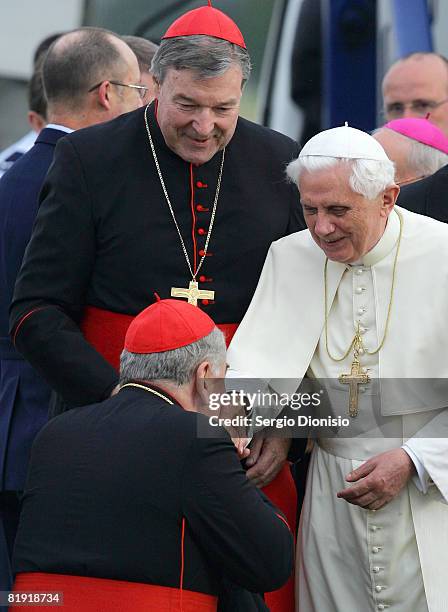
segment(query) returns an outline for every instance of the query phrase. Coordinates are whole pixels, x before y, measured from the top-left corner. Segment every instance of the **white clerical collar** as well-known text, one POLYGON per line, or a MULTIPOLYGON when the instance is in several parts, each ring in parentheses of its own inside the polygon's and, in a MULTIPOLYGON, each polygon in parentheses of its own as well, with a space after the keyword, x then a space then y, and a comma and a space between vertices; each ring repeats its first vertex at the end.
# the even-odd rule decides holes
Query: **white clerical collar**
POLYGON ((45 126, 47 128, 53 129, 61 131, 68 133, 72 133, 74 130, 63 125, 50 123, 45 126))
POLYGON ((384 232, 377 244, 368 252, 362 257, 361 265, 369 267, 374 265, 386 257, 393 249, 397 242, 400 231, 400 222, 398 213, 393 209, 388 218, 388 221, 384 232))

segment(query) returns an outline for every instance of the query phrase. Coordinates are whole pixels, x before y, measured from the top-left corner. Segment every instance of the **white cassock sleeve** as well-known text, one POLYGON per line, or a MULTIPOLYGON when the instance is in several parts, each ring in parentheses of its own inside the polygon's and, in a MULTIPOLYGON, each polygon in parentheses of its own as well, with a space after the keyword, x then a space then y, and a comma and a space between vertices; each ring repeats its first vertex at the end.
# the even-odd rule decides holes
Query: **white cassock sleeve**
POLYGON ((410 447, 405 444, 400 447, 408 454, 414 465, 417 473, 412 477, 414 483, 418 490, 425 494, 427 493, 430 482, 430 478, 422 463, 415 454, 410 447))
MULTIPOLYGON (((232 340, 227 353, 227 360, 231 369, 237 372, 249 372, 253 378, 267 381, 270 387, 278 393, 292 394, 297 390, 313 356, 323 325, 322 317, 317 315, 321 313, 323 289, 320 282, 317 291, 306 290, 304 298, 300 278, 307 288, 309 279, 304 279, 304 263, 307 254, 299 246, 304 240, 313 241, 309 236, 304 236, 305 232, 298 232, 273 243, 269 249, 257 287, 248 309, 232 340), (298 309, 301 302, 305 305, 302 310, 298 309)), ((320 281, 324 263, 321 252, 314 246, 309 259, 318 257, 307 273, 312 278, 320 281)), ((338 277, 333 293, 337 290, 338 277)))
POLYGON ((405 446, 408 447, 421 464, 426 472, 428 477, 427 482, 428 486, 434 485, 438 488, 446 503, 448 503, 448 408, 441 411, 414 436, 406 441, 405 446))

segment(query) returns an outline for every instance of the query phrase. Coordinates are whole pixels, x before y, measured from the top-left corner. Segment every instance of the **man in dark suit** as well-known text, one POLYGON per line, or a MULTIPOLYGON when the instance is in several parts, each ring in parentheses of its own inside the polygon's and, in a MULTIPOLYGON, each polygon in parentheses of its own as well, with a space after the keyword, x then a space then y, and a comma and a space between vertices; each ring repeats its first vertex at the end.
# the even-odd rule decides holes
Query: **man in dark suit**
POLYGON ((231 437, 216 422, 220 413, 209 410, 211 395, 222 381, 226 370, 225 337, 206 313, 187 303, 175 300, 159 300, 137 316, 127 331, 120 367, 120 391, 104 402, 71 410, 51 420, 38 435, 33 450, 14 555, 17 591, 64 592, 64 612, 111 610, 134 612, 169 610, 213 612, 218 608, 230 612, 267 610, 261 597, 250 594, 278 589, 289 577, 293 563, 293 538, 286 519, 246 477, 231 437))
POLYGON ((448 222, 448 165, 446 165, 430 176, 423 179, 412 184, 402 187, 400 193, 397 204, 411 211, 428 216, 440 221, 448 222))
POLYGON ((42 75, 41 71, 43 60, 50 46, 62 33, 56 33, 46 37, 41 41, 34 52, 33 63, 33 71, 28 86, 28 108, 27 119, 32 129, 18 141, 9 146, 8 148, 0 152, 0 179, 5 172, 33 146, 39 133, 47 125, 47 108, 45 95, 43 90, 42 75))
POLYGON ((61 137, 74 130, 111 119, 122 113, 141 106, 140 97, 134 88, 123 87, 122 93, 107 81, 100 88, 88 93, 91 82, 101 79, 105 73, 112 79, 132 84, 139 83, 140 74, 136 56, 121 39, 111 33, 92 28, 86 28, 60 36, 49 50, 43 68, 44 85, 47 96, 47 118, 50 123, 40 133, 35 144, 0 180, 0 403, 0 553, 3 557, 4 572, 0 572, 1 589, 6 590, 10 581, 6 550, 11 555, 18 517, 19 507, 18 493, 23 489, 32 441, 47 418, 50 389, 37 373, 16 351, 8 338, 8 308, 12 298, 14 285, 31 232, 38 207, 38 196, 48 169, 52 161, 56 143, 61 137))

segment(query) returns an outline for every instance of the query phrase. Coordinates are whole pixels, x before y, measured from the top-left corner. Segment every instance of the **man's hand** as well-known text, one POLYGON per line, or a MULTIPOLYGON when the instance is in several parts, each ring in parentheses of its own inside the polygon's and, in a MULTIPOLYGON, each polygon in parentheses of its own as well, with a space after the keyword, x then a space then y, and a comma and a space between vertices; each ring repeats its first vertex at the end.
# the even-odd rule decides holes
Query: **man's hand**
POLYGON ((248 447, 247 449, 247 445, 250 440, 249 438, 231 438, 234 445, 237 451, 240 460, 247 458, 250 454, 250 451, 248 447))
POLYGON ((378 510, 392 500, 402 489, 407 483, 415 471, 414 465, 408 454, 403 449, 399 448, 374 456, 357 469, 348 474, 346 478, 347 482, 354 482, 354 485, 337 493, 337 497, 345 500, 349 503, 371 510, 378 510))
POLYGON ((263 487, 268 484, 275 478, 282 468, 287 457, 291 442, 289 438, 269 437, 263 437, 263 432, 260 432, 253 437, 250 449, 250 454, 246 462, 247 469, 247 476, 256 486, 263 487))

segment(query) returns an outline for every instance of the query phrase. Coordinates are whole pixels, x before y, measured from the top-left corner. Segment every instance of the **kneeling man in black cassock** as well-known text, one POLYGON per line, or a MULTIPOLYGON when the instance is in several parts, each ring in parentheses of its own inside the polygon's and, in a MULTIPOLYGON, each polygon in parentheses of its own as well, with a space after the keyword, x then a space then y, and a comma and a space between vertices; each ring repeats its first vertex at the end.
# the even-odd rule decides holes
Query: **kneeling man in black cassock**
MULTIPOLYGON (((250 598, 249 592, 268 592, 281 586, 290 576, 293 558, 293 540, 285 518, 246 477, 234 445, 225 429, 207 438, 197 436, 197 426, 208 427, 206 416, 197 413, 207 405, 213 379, 225 377, 225 338, 209 316, 192 305, 174 300, 159 300, 139 314, 129 326, 121 359, 119 393, 101 403, 71 410, 49 421, 34 443, 14 555, 15 591, 63 592, 65 611, 93 612, 101 609, 140 612, 150 610, 215 611, 236 594, 256 608, 263 605, 261 598, 250 598)), ((227 609, 237 610, 239 605, 233 601, 227 609)))

